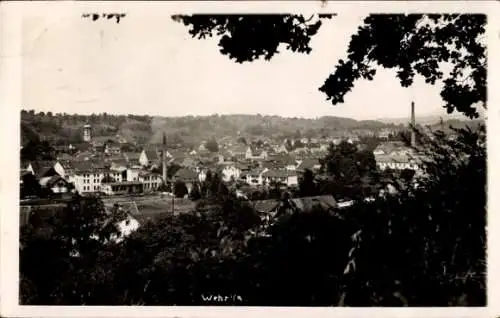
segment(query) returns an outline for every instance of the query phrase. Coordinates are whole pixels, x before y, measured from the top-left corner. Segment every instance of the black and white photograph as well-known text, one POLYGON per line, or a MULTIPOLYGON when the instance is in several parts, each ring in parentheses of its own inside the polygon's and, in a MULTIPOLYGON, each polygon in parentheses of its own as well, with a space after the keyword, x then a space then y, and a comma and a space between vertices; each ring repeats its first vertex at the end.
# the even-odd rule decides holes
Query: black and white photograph
POLYGON ((495 307, 488 290, 495 271, 488 267, 487 236, 490 170, 486 162, 496 158, 487 151, 487 121, 498 113, 488 113, 487 82, 490 49, 487 30, 493 18, 485 4, 467 13, 446 4, 443 10, 403 10, 372 9, 356 1, 336 8, 335 3, 320 0, 292 3, 293 9, 265 10, 265 4, 253 3, 254 12, 230 1, 208 5, 197 11, 195 4, 165 3, 165 7, 148 3, 117 6, 98 1, 88 4, 44 5, 42 10, 25 10, 19 23, 19 65, 20 95, 14 104, 1 103, 10 115, 1 119, 16 129, 1 139, 17 160, 3 167, 15 176, 6 184, 19 211, 5 211, 16 229, 3 244, 16 244, 15 254, 1 257, 13 264, 17 306, 154 306, 240 308, 304 307, 495 307))

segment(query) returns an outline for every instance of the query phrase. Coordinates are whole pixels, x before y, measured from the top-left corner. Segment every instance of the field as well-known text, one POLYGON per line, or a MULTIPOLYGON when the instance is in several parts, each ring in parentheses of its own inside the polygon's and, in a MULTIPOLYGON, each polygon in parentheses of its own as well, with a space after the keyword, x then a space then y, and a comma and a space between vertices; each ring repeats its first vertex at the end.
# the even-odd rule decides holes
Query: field
POLYGON ((195 203, 188 199, 184 199, 168 197, 163 197, 159 195, 150 195, 148 196, 139 196, 135 197, 131 196, 119 197, 104 197, 103 200, 105 206, 110 207, 117 204, 136 215, 140 218, 145 219, 149 219, 165 213, 172 213, 176 214, 189 212, 195 208, 195 203))
MULTIPOLYGON (((195 208, 195 203, 188 199, 183 199, 168 197, 162 197, 159 195, 141 195, 137 196, 119 196, 101 197, 106 208, 110 208, 116 203, 124 209, 129 211, 141 222, 152 219, 163 214, 170 213, 176 214, 189 212, 195 208)), ((34 202, 26 203, 20 207, 20 225, 28 224, 29 216, 33 213, 37 213, 42 216, 47 218, 66 206, 64 202, 51 203, 41 202, 34 202)))

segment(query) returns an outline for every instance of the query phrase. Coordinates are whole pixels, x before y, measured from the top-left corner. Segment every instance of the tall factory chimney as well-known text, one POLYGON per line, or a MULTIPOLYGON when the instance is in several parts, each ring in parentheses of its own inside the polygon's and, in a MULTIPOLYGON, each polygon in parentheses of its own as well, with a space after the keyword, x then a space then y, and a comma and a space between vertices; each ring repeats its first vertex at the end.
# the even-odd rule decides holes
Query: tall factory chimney
POLYGON ((416 146, 416 139, 415 130, 416 126, 415 111, 415 104, 413 100, 411 103, 411 128, 411 146, 414 147, 416 146))
POLYGON ((166 151, 167 153, 166 137, 165 132, 163 132, 162 143, 161 159, 162 161, 162 175, 164 183, 168 182, 167 181, 167 160, 166 151))

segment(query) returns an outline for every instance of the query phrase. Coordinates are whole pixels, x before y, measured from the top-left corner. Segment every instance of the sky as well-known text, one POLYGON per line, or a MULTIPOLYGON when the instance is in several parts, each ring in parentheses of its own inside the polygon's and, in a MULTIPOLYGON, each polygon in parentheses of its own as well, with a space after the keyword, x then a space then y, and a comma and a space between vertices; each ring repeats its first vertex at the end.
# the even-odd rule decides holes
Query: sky
POLYGON ((364 16, 340 15, 325 23, 311 42, 312 51, 309 55, 283 51, 271 60, 239 64, 220 54, 216 39, 197 40, 190 37, 187 26, 175 22, 166 14, 136 14, 131 12, 117 24, 112 20, 99 19, 95 23, 78 15, 26 17, 23 22, 23 79, 22 108, 43 111, 89 114, 93 113, 128 114, 171 116, 224 114, 261 114, 313 118, 323 116, 337 116, 358 119, 399 118, 409 116, 411 99, 415 100, 417 116, 445 114, 439 94, 439 86, 431 86, 418 79, 411 88, 401 88, 393 70, 379 70, 373 81, 359 81, 341 104, 333 106, 318 89, 333 70, 338 60, 345 56, 350 37, 361 24, 364 16))

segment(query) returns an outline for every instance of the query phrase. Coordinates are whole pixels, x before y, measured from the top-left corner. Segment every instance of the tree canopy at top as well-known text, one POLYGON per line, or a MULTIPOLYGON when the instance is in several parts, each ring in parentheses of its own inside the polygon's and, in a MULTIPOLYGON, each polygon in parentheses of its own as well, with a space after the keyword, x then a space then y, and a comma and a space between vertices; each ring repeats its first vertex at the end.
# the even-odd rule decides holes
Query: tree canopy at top
MULTIPOLYGON (((410 14, 372 14, 366 18, 355 34, 352 35, 347 50, 347 58, 339 60, 333 72, 319 89, 335 105, 343 102, 346 94, 352 90, 356 81, 360 79, 373 80, 377 66, 395 70, 402 86, 407 87, 413 83, 415 75, 421 75, 427 83, 435 84, 438 79, 444 83, 441 93, 445 108, 450 113, 457 111, 471 118, 478 117, 477 105, 486 108, 486 48, 484 39, 486 20, 486 14, 442 14, 438 15, 410 14), (444 71, 446 64, 452 68, 450 72, 444 71)), ((198 15, 184 16, 174 15, 173 19, 189 27, 189 32, 193 38, 219 37, 220 52, 239 63, 250 62, 263 57, 268 61, 279 52, 280 45, 293 52, 309 54, 312 50, 309 44, 312 36, 316 35, 325 18, 330 18, 334 15, 322 15, 306 18, 300 15, 198 15)))

